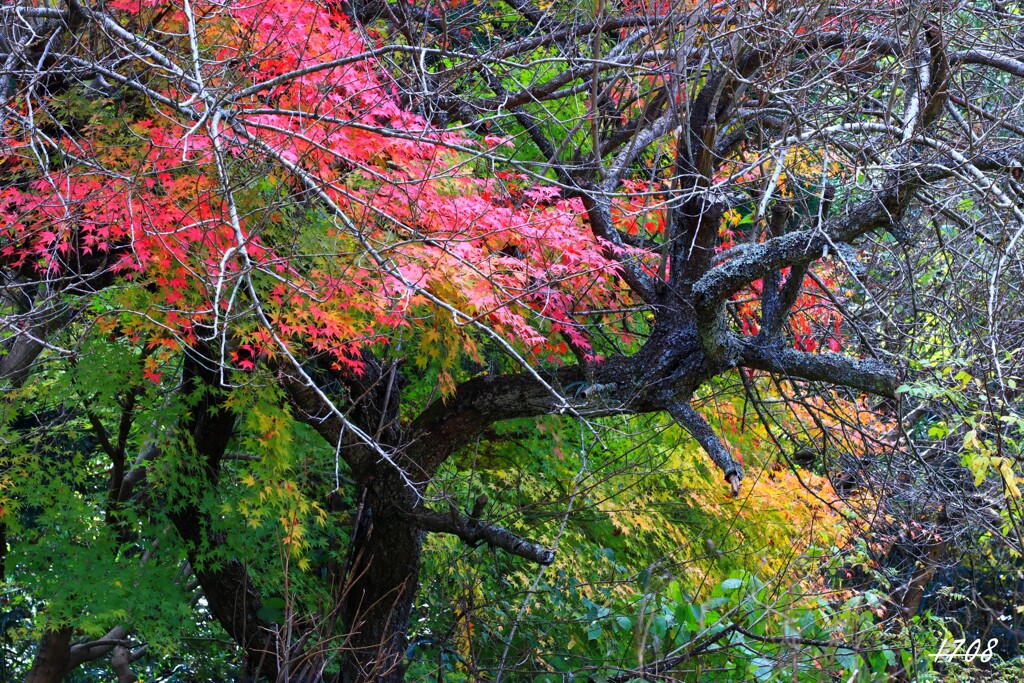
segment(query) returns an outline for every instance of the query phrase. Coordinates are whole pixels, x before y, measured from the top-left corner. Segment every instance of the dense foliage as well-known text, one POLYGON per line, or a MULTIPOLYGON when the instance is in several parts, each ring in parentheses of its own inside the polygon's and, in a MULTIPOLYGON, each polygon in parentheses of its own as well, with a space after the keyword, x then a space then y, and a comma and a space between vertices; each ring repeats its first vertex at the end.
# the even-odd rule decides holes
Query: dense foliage
POLYGON ((978 675, 1016 680, 1024 609, 1020 494, 1022 305, 1024 22, 1016 2, 850 0, 803 3, 444 1, 13 0, 0 7, 0 538, 0 679, 368 681, 427 680, 969 680, 978 675), (986 656, 942 659, 955 637, 980 642, 986 656))

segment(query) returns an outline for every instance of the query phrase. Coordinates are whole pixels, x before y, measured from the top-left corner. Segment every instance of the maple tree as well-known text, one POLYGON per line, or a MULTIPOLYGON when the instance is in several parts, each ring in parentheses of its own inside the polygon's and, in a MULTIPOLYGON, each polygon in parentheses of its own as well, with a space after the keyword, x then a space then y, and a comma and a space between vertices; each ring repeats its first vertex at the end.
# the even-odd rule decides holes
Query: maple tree
MULTIPOLYGON (((492 517, 485 494, 468 506, 442 485, 453 459, 510 420, 556 415, 579 425, 599 445, 609 416, 666 414, 702 448, 734 497, 743 491, 745 458, 734 440, 723 439, 701 393, 725 377, 737 378, 772 432, 765 387, 799 405, 805 440, 843 452, 896 444, 893 409, 913 350, 886 348, 870 310, 885 272, 866 273, 857 259, 890 242, 913 246, 938 194, 953 186, 994 201, 1002 226, 988 306, 990 337, 1000 339, 995 308, 1022 231, 1016 224, 1020 144, 1008 97, 972 104, 972 80, 991 74, 1011 93, 1024 72, 999 9, 874 1, 787 5, 779 3, 562 3, 251 2, 115 0, 101 4, 18 2, 0 8, 4 86, 0 114, 0 259, 3 301, 6 467, 0 492, 5 560, 41 586, 43 627, 28 681, 56 680, 108 653, 119 676, 130 676, 130 621, 123 605, 71 612, 82 581, 56 586, 20 551, 67 522, 34 512, 31 490, 75 489, 73 536, 97 563, 113 562, 124 601, 131 585, 169 580, 155 538, 182 551, 210 614, 245 655, 250 672, 282 680, 400 680, 403 674, 426 534, 444 534, 546 566, 556 560, 553 548, 492 517), (856 416, 856 435, 844 436, 845 416, 823 421, 829 402, 856 416), (258 560, 244 552, 246 532, 277 555, 258 560), (809 384, 831 401, 798 396, 809 384), (84 522, 101 516, 104 532, 84 522)), ((993 472, 1017 498, 1013 463, 974 430, 978 483, 993 472)), ((1012 376, 995 361, 995 393, 1010 398, 1012 376)), ((800 442, 772 444, 789 456, 800 442)), ((652 672, 681 663, 666 655, 652 672)))

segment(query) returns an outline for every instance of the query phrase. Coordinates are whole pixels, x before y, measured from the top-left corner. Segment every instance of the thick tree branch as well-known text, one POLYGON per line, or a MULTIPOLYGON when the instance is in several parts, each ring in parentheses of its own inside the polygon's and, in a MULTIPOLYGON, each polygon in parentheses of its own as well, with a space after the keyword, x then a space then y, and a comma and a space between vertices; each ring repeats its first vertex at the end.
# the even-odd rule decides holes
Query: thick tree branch
POLYGON ((896 369, 882 362, 871 359, 860 360, 833 353, 806 353, 779 346, 770 346, 748 342, 740 342, 739 365, 783 375, 792 378, 823 382, 851 387, 886 397, 894 397, 899 381, 896 369))
MULTIPOLYGON (((809 263, 793 265, 789 274, 783 284, 781 271, 777 271, 763 280, 762 307, 762 328, 758 336, 765 341, 772 340, 778 336, 792 309, 796 302, 803 285, 804 278, 808 271, 809 263)), ((818 215, 811 218, 817 226, 827 218, 835 195, 835 188, 828 185, 823 188, 820 198, 818 215)), ((790 214, 788 207, 777 205, 773 209, 769 227, 771 236, 781 236, 784 231, 784 225, 790 214)))
POLYGON ((889 225, 898 216, 911 188, 902 186, 856 204, 843 214, 826 221, 822 230, 801 230, 770 239, 760 244, 750 246, 734 257, 711 269, 694 284, 697 307, 706 311, 716 307, 752 281, 765 278, 772 272, 788 266, 807 263, 820 259, 832 244, 850 241, 873 230, 889 225))
MULTIPOLYGON (((413 420, 407 432, 413 438, 408 447, 411 455, 426 472, 434 471, 450 454, 473 441, 485 428, 498 421, 557 413, 561 408, 555 396, 528 373, 478 376, 459 385, 453 396, 435 401, 413 420)), ((555 371, 550 378, 550 385, 560 389, 579 414, 590 417, 654 411, 658 407, 645 399, 636 383, 636 364, 632 358, 614 357, 594 366, 590 377, 580 366, 566 366, 555 371)))
POLYGON ((116 647, 127 644, 128 629, 119 625, 112 629, 99 640, 72 645, 69 651, 69 671, 88 661, 93 661, 107 654, 116 647))
POLYGON ((949 55, 949 63, 954 66, 961 64, 971 64, 991 67, 1016 76, 1024 77, 1024 62, 1008 55, 1001 54, 992 50, 974 49, 959 52, 949 55))

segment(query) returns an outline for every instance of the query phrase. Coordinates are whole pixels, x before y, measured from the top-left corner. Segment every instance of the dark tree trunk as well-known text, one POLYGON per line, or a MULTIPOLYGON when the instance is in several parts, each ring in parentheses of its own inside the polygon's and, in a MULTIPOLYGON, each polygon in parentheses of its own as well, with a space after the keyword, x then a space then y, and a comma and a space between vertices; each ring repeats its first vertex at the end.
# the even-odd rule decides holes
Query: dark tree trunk
POLYGON ((406 647, 406 632, 418 584, 423 536, 423 532, 408 521, 390 500, 408 501, 409 493, 389 486, 380 492, 368 494, 358 527, 353 538, 349 577, 342 600, 342 619, 349 633, 349 651, 344 661, 340 683, 361 683, 365 681, 397 682, 404 680, 404 655, 406 647))
POLYGON ((41 641, 31 668, 24 683, 60 683, 71 668, 70 656, 70 649, 73 632, 69 626, 55 630, 46 632, 41 641))

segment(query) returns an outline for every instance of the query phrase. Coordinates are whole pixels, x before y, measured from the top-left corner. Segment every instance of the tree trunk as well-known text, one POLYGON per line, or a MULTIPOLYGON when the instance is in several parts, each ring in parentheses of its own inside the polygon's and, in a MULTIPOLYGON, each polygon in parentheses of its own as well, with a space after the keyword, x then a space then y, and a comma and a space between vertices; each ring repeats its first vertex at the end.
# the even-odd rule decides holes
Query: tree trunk
POLYGON ((417 589, 422 550, 423 532, 408 522, 391 501, 398 500, 409 505, 412 495, 405 483, 398 481, 375 493, 369 493, 352 540, 349 578, 342 597, 342 620, 349 633, 349 649, 343 663, 339 683, 398 682, 404 679, 406 636, 407 627, 417 589))
POLYGON ((59 683, 70 670, 70 647, 73 630, 69 627, 64 627, 57 630, 46 632, 41 641, 31 668, 24 683, 59 683))

